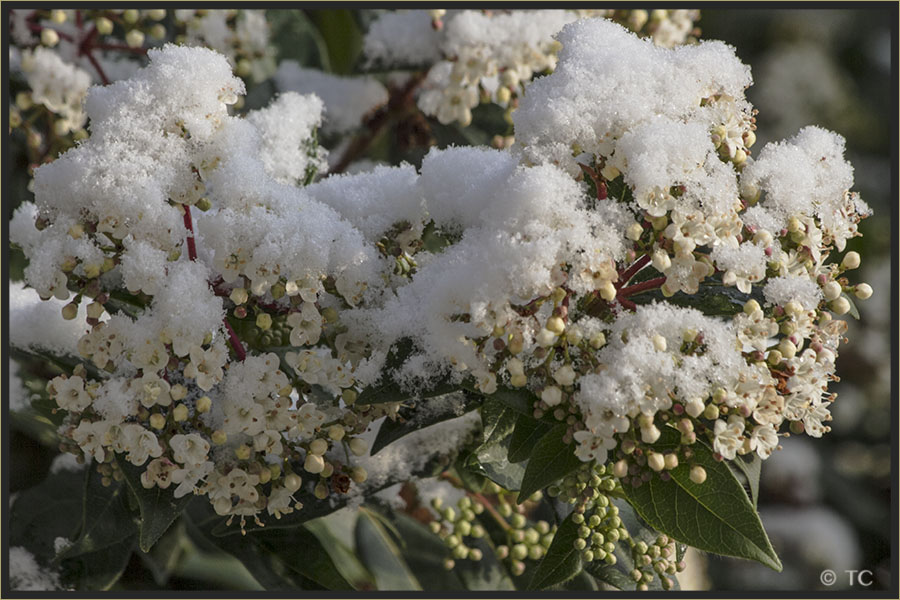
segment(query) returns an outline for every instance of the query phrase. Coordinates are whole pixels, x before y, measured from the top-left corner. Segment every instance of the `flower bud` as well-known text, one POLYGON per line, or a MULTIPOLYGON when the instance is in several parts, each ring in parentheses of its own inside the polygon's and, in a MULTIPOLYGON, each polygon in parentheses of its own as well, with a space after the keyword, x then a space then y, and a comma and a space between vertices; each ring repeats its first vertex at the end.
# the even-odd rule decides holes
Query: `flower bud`
POLYGON ((241 287, 238 287, 233 289, 229 297, 236 305, 241 305, 248 301, 249 297, 247 290, 241 287))
POLYGON ((873 293, 873 289, 869 284, 865 283, 860 283, 855 287, 854 292, 855 296, 861 300, 865 300, 871 297, 873 293))
POLYGON ((709 420, 714 420, 718 418, 719 414, 719 410, 716 405, 711 403, 712 404, 707 405, 703 413, 704 417, 709 420))
POLYGON ((315 474, 322 473, 325 467, 325 463, 323 457, 316 454, 308 453, 304 463, 304 469, 308 472, 315 474))
POLYGON ((665 337, 656 333, 652 338, 652 341, 655 349, 659 351, 665 351, 667 348, 667 342, 665 337))
POLYGON ((292 494, 298 490, 299 490, 302 484, 302 478, 295 474, 291 473, 285 477, 284 482, 284 487, 292 494))
POLYGON ((660 430, 656 426, 651 424, 649 427, 641 427, 641 437, 643 442, 650 444, 655 443, 659 438, 661 434, 660 430))
POLYGON ((562 334, 565 329, 565 323, 562 318, 558 317, 552 317, 547 320, 546 329, 552 332, 557 335, 562 334))
POLYGON ((599 289, 600 297, 609 302, 615 299, 617 292, 612 282, 606 281, 599 289))
POLYGON ((241 444, 234 449, 235 457, 239 460, 246 460, 250 458, 252 450, 247 444, 241 444))
POLYGON ((541 399, 549 406, 556 406, 560 404, 562 400, 562 394, 560 389, 555 386, 548 386, 541 392, 541 399))
POLYGON ((58 44, 59 40, 59 35, 55 30, 48 28, 44 28, 41 32, 40 38, 43 45, 49 47, 53 47, 58 44))
POLYGON ((527 376, 523 374, 520 374, 511 376, 510 381, 510 386, 518 388, 523 387, 527 385, 527 376))
POLYGON ((356 466, 351 470, 350 475, 351 478, 355 483, 360 484, 366 481, 368 476, 367 472, 364 468, 360 466, 356 466))
POLYGON ((535 340, 539 346, 544 347, 548 347, 552 345, 557 340, 557 335, 551 331, 543 327, 537 335, 535 340))
POLYGON ((310 443, 309 449, 310 453, 321 456, 328 450, 328 444, 326 440, 319 438, 317 438, 310 443))
POLYGON ((778 349, 784 358, 789 359, 793 358, 796 355, 797 349, 796 345, 788 339, 784 339, 779 343, 778 349))
POLYGON ((677 467, 679 463, 677 455, 673 453, 669 453, 664 456, 665 469, 669 470, 673 469, 677 467))
POLYGON ((264 331, 266 331, 270 329, 272 325, 272 320, 271 316, 267 313, 262 312, 258 315, 255 323, 258 328, 264 331))
POLYGON ((750 315, 760 310, 760 306, 758 302, 754 299, 750 299, 744 304, 743 311, 746 314, 750 315))
POLYGON ((187 407, 183 404, 177 404, 173 410, 173 417, 176 422, 182 422, 188 420, 189 412, 187 407))
POLYGON ((320 481, 314 488, 314 495, 317 499, 322 500, 328 497, 329 494, 328 487, 325 483, 320 481))
POLYGON ((648 466, 652 469, 657 472, 662 471, 665 467, 665 460, 663 455, 659 453, 654 452, 650 452, 647 461, 648 466))
POLYGON ((335 441, 340 442, 343 438, 345 434, 345 430, 343 426, 338 424, 332 426, 327 430, 327 434, 329 438, 335 441))
POLYGON ((689 416, 696 418, 701 414, 702 414, 705 408, 704 402, 700 398, 694 397, 688 401, 685 405, 685 410, 689 416))
POLYGON ((858 268, 860 266, 861 260, 860 255, 854 251, 849 251, 844 257, 842 261, 841 266, 845 269, 850 270, 858 268))
POLYGON ((215 430, 211 435, 211 439, 214 444, 219 445, 225 444, 227 441, 227 434, 222 430, 215 430))
POLYGON ((197 399, 196 407, 197 412, 202 414, 208 412, 211 408, 212 402, 209 396, 205 395, 197 399))
POLYGON ((831 301, 834 300, 840 296, 842 292, 842 288, 840 284, 836 281, 832 280, 827 282, 822 288, 824 296, 827 301, 831 301))
POLYGON ((830 307, 836 314, 841 315, 848 313, 850 311, 851 307, 849 300, 842 296, 830 302, 830 307))
POLYGON ((157 430, 161 430, 165 427, 166 423, 166 417, 159 413, 155 413, 150 416, 149 423, 152 428, 157 430))
POLYGON ((696 465, 691 468, 690 473, 690 480, 696 484, 702 484, 706 480, 707 476, 706 470, 700 465, 696 465))
POLYGON ((349 443, 349 447, 352 453, 357 456, 361 456, 365 454, 368 450, 368 445, 366 441, 360 438, 352 438, 349 443))
POLYGON ((63 319, 68 320, 72 320, 76 318, 78 313, 78 303, 72 302, 67 304, 62 308, 61 312, 63 319))
POLYGON ((129 47, 133 48, 137 48, 142 46, 145 40, 145 36, 143 32, 137 29, 132 29, 126 33, 125 38, 126 43, 129 47))
POLYGON ((590 340, 590 344, 592 348, 596 349, 600 349, 602 347, 606 344, 606 340, 605 335, 601 332, 597 332, 590 340))
POLYGON ((643 233, 643 227, 638 223, 633 223, 629 225, 626 231, 626 237, 633 241, 638 241, 643 233))
POLYGON ((94 22, 97 32, 101 35, 107 35, 112 33, 114 27, 114 23, 109 19, 105 17, 98 17, 94 22))

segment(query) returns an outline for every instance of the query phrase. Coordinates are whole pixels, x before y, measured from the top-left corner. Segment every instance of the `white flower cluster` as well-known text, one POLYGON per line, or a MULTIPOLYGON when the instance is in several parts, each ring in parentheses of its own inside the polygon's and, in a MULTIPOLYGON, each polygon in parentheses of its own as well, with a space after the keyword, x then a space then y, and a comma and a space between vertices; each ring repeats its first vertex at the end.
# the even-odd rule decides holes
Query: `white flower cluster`
POLYGON ((417 102, 424 114, 435 116, 443 125, 457 121, 464 127, 472 122, 471 110, 486 100, 512 111, 531 77, 554 70, 560 45, 553 37, 564 25, 583 17, 607 17, 627 24, 636 32, 645 27, 656 44, 668 47, 683 43, 693 29, 693 22, 700 17, 698 11, 678 10, 656 10, 650 15, 644 10, 535 10, 531 11, 417 10, 386 13, 372 24, 365 40, 365 53, 371 63, 431 65, 417 102))
MULTIPOLYGON (((430 151, 418 172, 410 165, 330 177, 302 188, 323 160, 309 138, 321 119, 322 102, 289 92, 245 119, 228 115, 244 88, 224 57, 209 50, 170 46, 150 53, 150 65, 131 79, 90 91, 86 105, 92 137, 36 173, 36 204, 20 207, 10 224, 11 236, 30 258, 25 278, 43 297, 74 298, 62 314, 76 319, 79 302, 90 297, 78 350, 88 365, 51 381, 50 394, 69 415, 61 430, 72 451, 115 465, 115 457, 144 468, 143 484, 207 495, 219 515, 279 517, 301 507, 294 496, 305 484, 320 500, 365 481, 366 471, 344 459, 367 452, 363 434, 375 417, 396 416, 399 403, 364 404, 372 391, 392 382, 415 398, 448 382, 488 396, 505 386, 532 397, 534 417, 568 424, 567 438, 584 461, 616 460, 614 474, 635 485, 690 458, 693 443, 708 443, 723 460, 753 452, 766 459, 786 427, 817 437, 827 430, 837 348, 846 324, 832 317, 850 311, 849 293, 866 299, 872 288, 848 283, 844 273, 860 264, 856 252, 833 261, 869 210, 856 195, 840 137, 813 127, 750 158, 755 120, 743 93, 751 76, 727 45, 714 42, 664 49, 604 19, 587 19, 563 27, 557 70, 529 86, 515 119, 517 142, 514 153, 473 147, 430 151), (681 449, 665 458, 649 448, 671 424, 681 433, 681 449)), ((460 24, 488 18, 480 13, 460 13, 460 24)))

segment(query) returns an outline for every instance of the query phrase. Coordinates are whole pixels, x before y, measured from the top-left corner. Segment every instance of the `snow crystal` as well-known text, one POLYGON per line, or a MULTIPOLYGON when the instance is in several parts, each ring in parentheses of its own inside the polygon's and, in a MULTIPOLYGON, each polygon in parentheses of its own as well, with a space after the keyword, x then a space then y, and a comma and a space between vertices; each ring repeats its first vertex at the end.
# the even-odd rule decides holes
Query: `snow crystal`
POLYGON ((9 304, 10 344, 14 347, 29 349, 41 349, 61 354, 78 355, 77 344, 79 338, 88 330, 85 324, 86 312, 86 303, 80 303, 77 317, 71 321, 63 319, 61 312, 66 303, 55 298, 43 302, 35 290, 26 287, 21 283, 9 281, 9 304))
POLYGON ((9 584, 11 589, 17 591, 53 591, 63 589, 59 580, 59 574, 51 569, 42 567, 31 553, 24 547, 17 546, 9 548, 9 584))
POLYGON ((768 279, 763 291, 768 304, 783 306, 789 302, 794 301, 799 302, 805 310, 812 310, 816 308, 823 296, 822 291, 815 281, 804 275, 797 276, 788 275, 768 279))

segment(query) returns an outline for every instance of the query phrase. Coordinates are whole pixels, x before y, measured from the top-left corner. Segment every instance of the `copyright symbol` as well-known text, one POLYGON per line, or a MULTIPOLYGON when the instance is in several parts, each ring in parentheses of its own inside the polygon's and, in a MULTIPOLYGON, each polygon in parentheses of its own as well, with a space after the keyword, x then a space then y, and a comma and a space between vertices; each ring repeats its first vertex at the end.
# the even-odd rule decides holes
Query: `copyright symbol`
POLYGON ((820 579, 821 583, 827 586, 830 586, 834 584, 836 580, 836 574, 833 570, 827 569, 822 571, 820 575, 820 579))

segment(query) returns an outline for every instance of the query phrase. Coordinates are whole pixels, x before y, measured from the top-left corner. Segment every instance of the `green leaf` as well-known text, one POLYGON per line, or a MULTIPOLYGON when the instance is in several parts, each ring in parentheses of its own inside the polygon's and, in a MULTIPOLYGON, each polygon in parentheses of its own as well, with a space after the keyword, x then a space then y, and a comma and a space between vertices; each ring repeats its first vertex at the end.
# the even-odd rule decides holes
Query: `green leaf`
POLYGON ((266 10, 266 17, 271 29, 270 43, 277 49, 279 63, 286 59, 296 60, 302 66, 317 68, 326 71, 331 71, 326 43, 320 32, 302 10, 266 10))
MULTIPOLYGON (((448 571, 443 564, 445 559, 450 558, 450 552, 444 542, 421 523, 401 512, 393 511, 389 514, 389 518, 404 543, 400 547, 401 555, 417 578, 425 591, 458 591, 467 589, 459 577, 456 569, 448 571)), ((461 565, 464 561, 455 561, 461 565)))
POLYGON ((81 525, 82 499, 85 473, 81 470, 77 471, 63 471, 51 473, 42 483, 19 493, 12 504, 8 524, 9 546, 23 546, 43 564, 49 564, 56 556, 55 539, 59 537, 74 539, 81 525))
MULTIPOLYGON (((777 571, 781 571, 782 565, 771 545, 756 511, 746 492, 727 464, 715 461, 711 450, 702 444, 693 444, 694 457, 668 472, 671 477, 667 482, 655 475, 640 487, 624 486, 625 494, 639 515, 654 528, 678 540, 702 550, 718 554, 755 560, 777 571), (692 465, 700 465, 707 471, 707 480, 702 484, 695 484, 690 479, 689 473, 692 465)), ((661 451, 667 451, 677 446, 680 436, 676 430, 666 427, 655 447, 661 451)))
POLYGON ((137 541, 137 535, 133 534, 114 544, 93 552, 84 553, 72 558, 67 559, 62 562, 63 580, 66 584, 74 587, 79 590, 109 590, 121 576, 128 564, 137 541))
POLYGON ((116 459, 124 476, 125 482, 137 500, 141 517, 139 529, 139 546, 142 551, 147 553, 185 509, 194 496, 190 493, 180 498, 175 498, 172 490, 155 487, 148 489, 143 487, 140 477, 145 468, 135 466, 118 455, 116 459))
POLYGON ((583 464, 581 460, 574 455, 574 444, 567 444, 562 440, 567 428, 567 424, 561 424, 554 427, 541 438, 535 446, 527 465, 518 497, 517 502, 521 503, 535 492, 562 478, 583 464))
POLYGON ((326 44, 331 68, 334 73, 347 75, 351 72, 362 50, 362 34, 354 18, 353 12, 349 10, 326 9, 309 11, 311 17, 317 26, 326 44))
POLYGON ((395 420, 386 419, 382 423, 371 448, 371 455, 375 454, 391 443, 409 434, 431 425, 461 416, 476 407, 478 399, 467 393, 460 402, 460 396, 439 396, 432 398, 426 398, 418 402, 412 408, 402 407, 398 413, 399 417, 395 420))
POLYGON ((497 391, 490 395, 491 398, 504 404, 515 411, 530 417, 533 415, 534 407, 534 403, 537 399, 536 395, 525 389, 513 389, 500 387, 497 391))
POLYGON ((305 523, 303 527, 315 535, 320 541, 342 575, 356 589, 362 590, 371 589, 374 585, 374 578, 362 564, 354 549, 353 531, 355 527, 357 516, 356 510, 347 508, 324 517, 311 520, 305 523))
POLYGON ((95 468, 85 469, 82 497, 81 524, 79 533, 73 544, 60 553, 60 557, 69 558, 82 554, 93 552, 118 544, 135 535, 138 529, 133 516, 127 505, 125 498, 127 490, 120 482, 105 488, 101 482, 102 477, 95 468))
POLYGON ((607 564, 603 561, 595 561, 584 564, 584 571, 599 580, 619 590, 633 590, 637 587, 635 581, 623 570, 618 565, 611 565, 607 564))
POLYGON ((577 533, 579 526, 572 521, 573 512, 561 523, 546 554, 537 567, 528 585, 529 590, 540 590, 567 581, 579 573, 582 567, 581 551, 575 549, 574 542, 579 537, 577 533))
POLYGON ((306 528, 302 527, 287 529, 260 530, 249 534, 245 539, 257 545, 264 551, 278 558, 289 569, 317 583, 327 590, 354 590, 353 586, 342 576, 328 552, 327 548, 318 537, 306 528))
POLYGON ((466 464, 468 468, 487 477, 504 488, 510 490, 518 490, 525 472, 525 466, 508 462, 508 456, 510 440, 516 423, 517 413, 505 404, 489 396, 487 397, 481 410, 481 415, 483 426, 483 443, 471 453, 466 464))
MULTIPOLYGON (((391 347, 380 378, 377 383, 362 390, 358 396, 356 404, 371 404, 402 401, 410 398, 410 394, 402 391, 394 379, 394 372, 404 364, 415 349, 412 339, 404 338, 397 342, 391 347)), ((421 398, 429 398, 446 394, 458 390, 459 386, 450 384, 443 380, 431 389, 422 391, 417 396, 421 398)))
POLYGON ((762 461, 756 453, 752 453, 744 456, 738 456, 733 460, 727 463, 730 467, 739 472, 745 480, 750 492, 749 495, 755 508, 757 506, 759 490, 759 483, 761 472, 761 467, 762 461))
POLYGON ((409 590, 422 591, 421 586, 402 557, 396 538, 389 533, 390 524, 374 511, 364 507, 360 507, 355 533, 357 551, 362 561, 375 577, 377 589, 381 591, 409 590))
POLYGON ((509 442, 509 447, 508 460, 513 463, 524 461, 530 456, 536 444, 552 428, 548 424, 537 420, 525 414, 519 414, 516 421, 515 428, 509 442))

